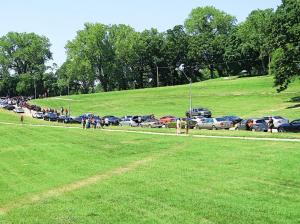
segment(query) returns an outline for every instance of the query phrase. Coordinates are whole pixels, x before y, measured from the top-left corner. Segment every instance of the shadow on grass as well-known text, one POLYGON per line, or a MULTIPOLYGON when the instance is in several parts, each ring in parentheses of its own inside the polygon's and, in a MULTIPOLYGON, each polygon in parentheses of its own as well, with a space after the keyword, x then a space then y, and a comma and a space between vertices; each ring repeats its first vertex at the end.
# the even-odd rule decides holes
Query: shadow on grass
MULTIPOLYGON (((300 101, 300 96, 295 97, 291 98, 288 102, 295 103, 299 103, 300 101)), ((286 108, 287 109, 293 109, 300 108, 300 104, 295 104, 293 105, 292 105, 286 108)))
POLYGON ((300 96, 295 97, 291 98, 292 99, 288 102, 300 102, 300 96))

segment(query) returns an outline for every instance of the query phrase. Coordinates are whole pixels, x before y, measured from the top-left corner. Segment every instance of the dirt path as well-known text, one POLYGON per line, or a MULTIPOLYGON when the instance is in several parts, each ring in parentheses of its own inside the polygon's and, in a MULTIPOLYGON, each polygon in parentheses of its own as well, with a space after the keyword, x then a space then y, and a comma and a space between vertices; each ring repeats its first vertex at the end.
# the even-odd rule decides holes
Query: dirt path
POLYGON ((80 189, 97 183, 100 183, 110 178, 124 174, 139 168, 140 167, 148 164, 152 161, 166 154, 167 153, 161 153, 156 155, 147 157, 141 160, 135 161, 126 165, 94 176, 84 179, 65 185, 55 188, 51 189, 47 191, 32 195, 23 198, 19 200, 13 201, 7 204, 0 207, 0 214, 4 215, 15 209, 37 203, 50 198, 57 197, 66 193, 80 189))

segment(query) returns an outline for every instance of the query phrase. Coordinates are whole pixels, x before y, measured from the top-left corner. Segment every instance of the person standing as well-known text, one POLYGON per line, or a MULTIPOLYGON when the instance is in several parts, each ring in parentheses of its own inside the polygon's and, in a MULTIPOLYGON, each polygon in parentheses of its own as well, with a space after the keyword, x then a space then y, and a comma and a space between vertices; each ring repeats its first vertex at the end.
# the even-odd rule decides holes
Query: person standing
POLYGON ((68 109, 66 107, 65 111, 65 115, 68 116, 68 109))
POLYGON ((274 121, 272 117, 270 117, 269 120, 268 124, 269 130, 271 133, 272 133, 275 126, 274 125, 274 121))
POLYGON ((21 124, 25 123, 24 122, 24 116, 22 114, 20 117, 21 124))
POLYGON ((93 121, 94 127, 95 130, 97 127, 97 119, 95 117, 93 121))
POLYGON ((176 133, 177 135, 181 134, 181 121, 179 117, 176 122, 176 133))
POLYGON ((82 126, 84 130, 86 127, 86 119, 84 118, 82 118, 82 126))

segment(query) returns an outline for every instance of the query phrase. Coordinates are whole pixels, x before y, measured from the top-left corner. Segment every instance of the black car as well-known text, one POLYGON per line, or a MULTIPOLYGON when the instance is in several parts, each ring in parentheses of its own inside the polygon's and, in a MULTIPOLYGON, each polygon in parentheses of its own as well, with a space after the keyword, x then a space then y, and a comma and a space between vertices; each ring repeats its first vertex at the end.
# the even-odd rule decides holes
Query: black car
POLYGON ((105 125, 111 125, 118 126, 120 121, 120 119, 114 116, 105 116, 101 119, 103 119, 105 123, 105 125))
POLYGON ((296 120, 295 120, 290 123, 280 125, 278 128, 278 132, 300 132, 300 119, 296 120))
POLYGON ((203 108, 194 108, 191 110, 191 114, 190 111, 187 111, 186 114, 187 117, 202 116, 206 118, 211 118, 212 114, 211 111, 207 110, 209 109, 203 108))
POLYGON ((52 113, 50 112, 45 114, 43 119, 49 121, 57 121, 58 117, 56 113, 52 113))
POLYGON ((78 117, 73 117, 62 115, 58 117, 57 121, 62 123, 75 124, 80 124, 82 120, 81 118, 79 119, 76 118, 78 117))
POLYGON ((8 104, 7 105, 3 107, 5 109, 11 111, 15 109, 15 106, 8 104))

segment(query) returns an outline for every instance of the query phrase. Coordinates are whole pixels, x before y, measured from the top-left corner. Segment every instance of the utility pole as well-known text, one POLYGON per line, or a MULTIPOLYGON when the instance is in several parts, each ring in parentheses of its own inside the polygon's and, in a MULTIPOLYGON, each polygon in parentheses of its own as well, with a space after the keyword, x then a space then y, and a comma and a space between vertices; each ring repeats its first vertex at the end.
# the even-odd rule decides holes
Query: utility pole
POLYGON ((157 74, 157 87, 159 87, 159 68, 160 67, 156 66, 157 74))
POLYGON ((37 99, 37 95, 36 84, 36 77, 34 75, 34 87, 35 95, 35 99, 37 99))
POLYGON ((269 71, 268 72, 270 76, 271 74, 271 55, 269 55, 269 63, 268 68, 269 66, 269 71))
POLYGON ((188 135, 189 128, 189 124, 190 120, 187 118, 191 118, 192 112, 192 78, 188 77, 185 72, 184 69, 184 64, 181 64, 179 68, 175 69, 178 71, 182 72, 189 82, 189 116, 187 116, 186 125, 186 131, 188 135))

